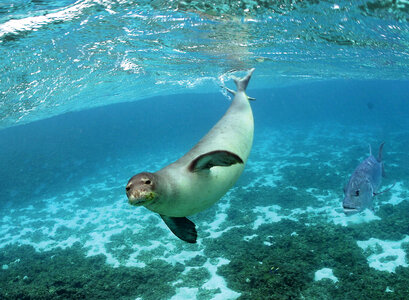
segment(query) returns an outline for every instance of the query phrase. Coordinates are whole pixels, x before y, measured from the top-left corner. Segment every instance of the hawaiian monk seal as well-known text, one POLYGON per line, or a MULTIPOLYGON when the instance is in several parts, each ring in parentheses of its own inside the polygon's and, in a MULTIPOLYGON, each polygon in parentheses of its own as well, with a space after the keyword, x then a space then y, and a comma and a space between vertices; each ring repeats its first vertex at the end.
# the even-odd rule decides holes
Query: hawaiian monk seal
POLYGON ((252 112, 249 100, 255 100, 246 95, 245 91, 254 69, 251 69, 243 79, 233 78, 237 88, 237 92, 227 89, 230 92, 234 94, 234 98, 228 110, 210 131, 187 153, 175 162, 154 173, 142 172, 132 177, 126 186, 126 193, 130 204, 136 206, 144 206, 150 210, 159 214, 171 231, 179 238, 190 243, 195 243, 197 238, 195 224, 185 217, 195 214, 208 208, 220 199, 235 183, 243 171, 251 149, 253 140, 254 124, 252 112))

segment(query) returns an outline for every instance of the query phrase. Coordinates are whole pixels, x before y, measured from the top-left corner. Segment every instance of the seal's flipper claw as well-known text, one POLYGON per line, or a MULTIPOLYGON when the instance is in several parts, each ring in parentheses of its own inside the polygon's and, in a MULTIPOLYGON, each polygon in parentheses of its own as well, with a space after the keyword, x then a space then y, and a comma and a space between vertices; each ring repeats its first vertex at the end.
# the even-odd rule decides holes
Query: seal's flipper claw
POLYGON ((226 90, 227 91, 233 95, 237 94, 236 93, 235 91, 226 87, 224 87, 226 90))
POLYGON ((185 217, 171 217, 163 215, 160 215, 163 220, 168 227, 177 237, 186 242, 191 243, 196 243, 197 236, 197 232, 194 223, 185 217))
POLYGON ((230 166, 237 163, 243 163, 243 160, 237 155, 231 152, 222 150, 215 150, 217 151, 212 151, 201 155, 194 159, 189 166, 189 171, 193 172, 197 172, 203 170, 207 170, 214 166, 230 166))

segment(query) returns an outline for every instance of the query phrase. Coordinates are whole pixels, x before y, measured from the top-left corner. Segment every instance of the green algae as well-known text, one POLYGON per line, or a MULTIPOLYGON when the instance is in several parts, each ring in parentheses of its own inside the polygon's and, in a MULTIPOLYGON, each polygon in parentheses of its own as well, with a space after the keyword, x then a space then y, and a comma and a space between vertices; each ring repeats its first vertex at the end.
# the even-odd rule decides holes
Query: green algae
POLYGON ((396 255, 388 255, 388 256, 380 258, 379 260, 381 263, 385 263, 393 261, 394 261, 399 257, 396 255))
POLYGON ((183 281, 175 286, 178 287, 180 286, 193 288, 195 287, 202 286, 206 281, 210 279, 210 275, 209 271, 205 268, 199 268, 201 267, 197 268, 193 268, 189 270, 186 274, 182 274, 180 278, 183 281))
POLYGON ((206 300, 213 299, 216 294, 220 294, 221 292, 220 288, 214 289, 207 289, 199 288, 198 292, 196 296, 196 299, 199 300, 206 300))
POLYGON ((407 243, 402 243, 401 246, 401 248, 405 251, 406 255, 406 262, 409 263, 409 242, 405 242, 407 243))
POLYGON ((101 255, 86 257, 86 252, 77 242, 73 247, 62 250, 58 249, 41 252, 36 252, 33 247, 10 245, 3 248, 0 254, 0 265, 8 264, 9 269, 0 271, 0 299, 120 299, 134 299, 138 297, 145 299, 166 299, 175 294, 175 289, 169 283, 169 279, 179 276, 182 271, 163 261, 157 260, 150 262, 145 268, 123 267, 113 268, 105 263, 105 256, 101 255))
POLYGON ((72 229, 69 228, 69 227, 62 225, 57 228, 55 232, 55 238, 58 240, 65 240, 72 236, 72 229))
POLYGON ((338 189, 343 179, 336 171, 338 171, 332 167, 329 167, 322 164, 321 161, 316 162, 316 163, 309 166, 287 166, 282 168, 281 170, 283 178, 282 180, 286 183, 285 186, 294 186, 300 189, 317 188, 322 189, 323 185, 328 189, 334 190, 338 189))
POLYGON ((207 260, 208 259, 204 256, 200 255, 196 255, 196 256, 185 262, 185 265, 191 267, 195 267, 202 266, 207 260))
POLYGON ((383 249, 382 246, 377 243, 376 244, 372 246, 368 246, 364 251, 364 255, 367 257, 371 256, 372 255, 377 255, 383 253, 383 249))

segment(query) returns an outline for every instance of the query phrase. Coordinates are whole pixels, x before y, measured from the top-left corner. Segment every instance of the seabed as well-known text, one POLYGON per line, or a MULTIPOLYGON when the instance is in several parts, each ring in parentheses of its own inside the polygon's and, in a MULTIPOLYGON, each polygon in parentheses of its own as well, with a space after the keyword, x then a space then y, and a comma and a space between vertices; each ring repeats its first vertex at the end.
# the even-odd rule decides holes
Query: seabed
MULTIPOLYGON (((403 141, 409 138, 408 133, 392 132, 385 153, 385 167, 390 177, 384 179, 383 187, 390 185, 396 178, 397 183, 392 189, 376 198, 375 210, 347 217, 341 212, 342 187, 359 160, 367 156, 367 145, 362 140, 377 144, 374 135, 351 134, 345 137, 343 128, 334 125, 330 128, 317 126, 306 133, 298 129, 278 130, 264 128, 256 133, 254 147, 245 171, 239 181, 217 205, 191 218, 197 225, 199 238, 197 245, 184 243, 171 234, 158 216, 142 207, 137 209, 127 203, 124 191, 124 178, 136 170, 155 170, 171 162, 162 155, 148 155, 149 166, 142 165, 132 157, 107 157, 107 164, 71 191, 43 197, 36 196, 30 206, 4 207, 0 212, 0 297, 8 299, 17 298, 43 298, 158 299, 352 299, 403 299, 409 294, 409 271, 408 267, 409 235, 408 175, 399 170, 407 151, 403 141), (163 157, 155 162, 155 157, 163 157)), ((184 153, 175 153, 169 157, 176 157, 184 153)), ((42 194, 44 190, 40 188, 37 193, 42 194)), ((78 161, 79 167, 85 162, 78 161)))

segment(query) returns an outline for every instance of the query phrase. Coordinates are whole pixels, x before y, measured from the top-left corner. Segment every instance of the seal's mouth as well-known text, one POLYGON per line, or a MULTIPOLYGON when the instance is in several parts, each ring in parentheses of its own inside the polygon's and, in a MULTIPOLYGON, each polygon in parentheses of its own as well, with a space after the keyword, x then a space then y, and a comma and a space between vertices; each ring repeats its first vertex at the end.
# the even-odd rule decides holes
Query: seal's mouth
POLYGON ((130 205, 138 207, 138 206, 142 206, 146 201, 146 199, 142 198, 136 198, 130 197, 129 199, 128 197, 128 202, 130 205))
POLYGON ((128 194, 128 203, 132 205, 133 206, 140 206, 144 205, 149 202, 153 200, 156 196, 157 195, 153 192, 141 192, 143 193, 138 193, 136 196, 131 194, 128 194))

